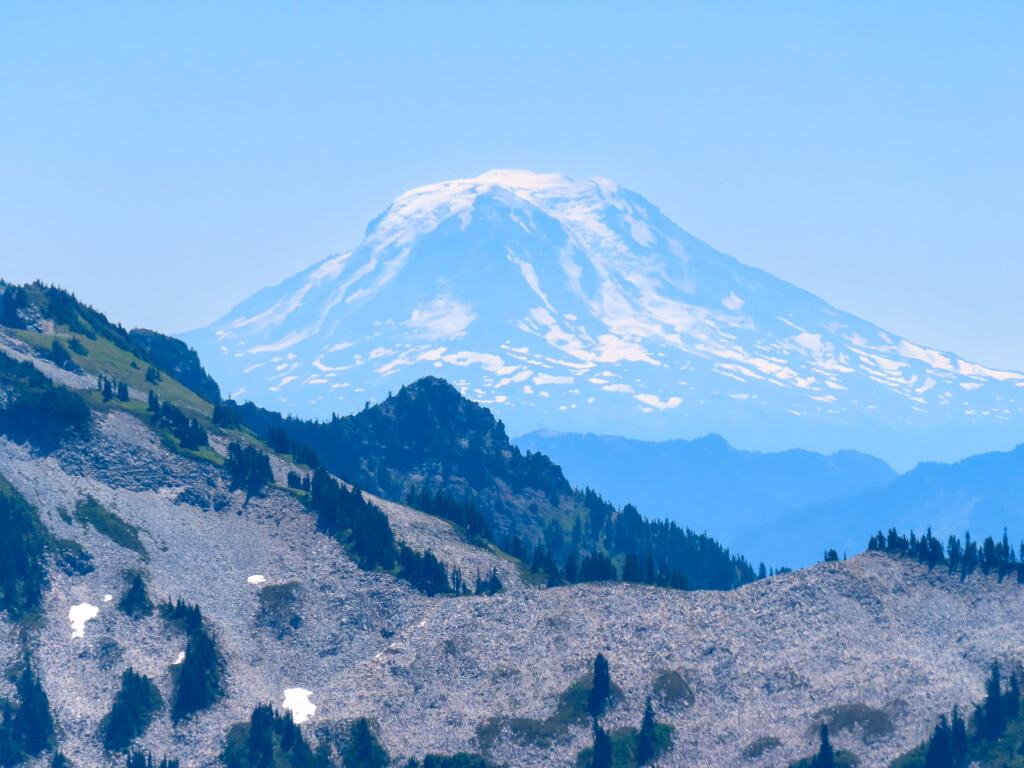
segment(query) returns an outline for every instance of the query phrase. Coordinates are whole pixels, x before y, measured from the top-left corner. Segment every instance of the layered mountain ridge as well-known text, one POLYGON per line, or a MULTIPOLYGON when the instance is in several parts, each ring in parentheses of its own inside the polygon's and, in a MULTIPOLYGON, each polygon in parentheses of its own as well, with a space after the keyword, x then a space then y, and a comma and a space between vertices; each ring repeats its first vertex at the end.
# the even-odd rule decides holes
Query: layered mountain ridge
POLYGON ((354 410, 427 373, 449 379, 467 396, 492 408, 516 435, 534 429, 605 433, 648 439, 690 438, 717 431, 742 448, 770 449, 798 447, 829 452, 849 447, 877 455, 904 469, 923 459, 946 459, 1014 445, 1021 421, 1024 374, 991 369, 942 351, 928 349, 834 307, 811 294, 720 252, 685 232, 643 197, 604 178, 577 182, 563 176, 494 170, 479 177, 421 187, 399 197, 372 223, 356 249, 327 259, 248 299, 206 329, 185 334, 227 393, 282 411, 319 419, 354 410))
MULTIPOLYGON (((1022 578, 1007 578, 983 566, 962 574, 885 552, 868 553, 724 590, 692 591, 603 579, 544 587, 529 568, 451 522, 395 502, 345 490, 301 447, 268 433, 266 442, 232 418, 242 409, 200 397, 194 388, 215 391, 189 351, 151 336, 139 347, 130 334, 56 288, 0 285, 0 512, 14 557, 0 558, 1 745, 17 752, 5 762, 59 765, 57 749, 75 764, 117 768, 126 764, 120 747, 106 747, 104 736, 127 673, 146 676, 159 703, 126 743, 189 768, 257 764, 257 704, 291 712, 290 748, 271 736, 279 765, 348 768, 358 722, 371 731, 396 765, 425 756, 470 754, 441 765, 575 767, 595 739, 584 705, 598 652, 608 661, 616 693, 599 719, 613 738, 632 738, 649 696, 668 747, 656 765, 787 766, 816 749, 819 725, 829 723, 836 746, 877 767, 919 743, 954 703, 964 708, 982 697, 990 663, 1020 664, 1022 578), (367 563, 363 526, 386 527, 407 560, 430 553, 466 576, 492 573, 500 588, 425 591, 402 568, 367 563), (31 691, 53 725, 33 745, 12 738, 31 691), (186 680, 214 680, 210 697, 178 718, 186 680), (349 524, 351 535, 339 527, 331 498, 377 511, 349 524), (301 762, 296 740, 316 748, 301 762)), ((367 410, 346 433, 372 461, 352 464, 389 484, 406 469, 421 474, 422 456, 400 457, 412 443, 420 398, 433 397, 431 430, 450 420, 466 429, 432 444, 428 430, 425 455, 440 446, 439 464, 458 468, 478 434, 505 454, 507 437, 477 404, 453 420, 447 406, 460 395, 438 379, 367 410), (447 459, 448 437, 455 437, 464 452, 447 459)), ((526 476, 551 479, 553 465, 544 459, 526 476)))
MULTIPOLYGON (((539 431, 521 436, 515 442, 520 448, 543 453, 560 466, 572 484, 599 488, 608 499, 617 504, 633 503, 651 517, 670 519, 698 531, 706 531, 735 552, 741 552, 753 563, 763 562, 797 568, 819 561, 825 549, 847 547, 850 552, 860 551, 874 530, 867 524, 857 530, 855 517, 849 516, 841 533, 820 522, 829 509, 862 492, 890 484, 898 475, 882 460, 849 450, 827 455, 799 450, 766 453, 738 450, 717 434, 690 441, 648 442, 610 436, 539 431), (815 503, 821 511, 815 515, 797 516, 815 503)), ((894 523, 905 519, 887 510, 894 523)))

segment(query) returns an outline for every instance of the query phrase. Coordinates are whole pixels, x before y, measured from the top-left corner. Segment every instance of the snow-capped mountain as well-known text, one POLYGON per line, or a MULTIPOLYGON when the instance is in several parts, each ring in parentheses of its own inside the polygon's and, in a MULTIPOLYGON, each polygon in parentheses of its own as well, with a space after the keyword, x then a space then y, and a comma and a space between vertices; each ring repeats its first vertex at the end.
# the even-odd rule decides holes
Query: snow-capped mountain
POLYGON ((992 369, 918 345, 830 305, 809 293, 719 252, 685 232, 643 197, 604 178, 581 181, 520 171, 491 171, 478 177, 421 187, 401 195, 368 227, 363 242, 249 298, 207 329, 184 334, 228 394, 303 416, 323 417, 356 410, 425 374, 444 376, 470 397, 493 408, 514 434, 537 428, 600 432, 652 439, 694 437, 715 430, 743 448, 859 448, 904 466, 923 458, 951 458, 1011 444, 1023 433, 1024 374, 992 369))

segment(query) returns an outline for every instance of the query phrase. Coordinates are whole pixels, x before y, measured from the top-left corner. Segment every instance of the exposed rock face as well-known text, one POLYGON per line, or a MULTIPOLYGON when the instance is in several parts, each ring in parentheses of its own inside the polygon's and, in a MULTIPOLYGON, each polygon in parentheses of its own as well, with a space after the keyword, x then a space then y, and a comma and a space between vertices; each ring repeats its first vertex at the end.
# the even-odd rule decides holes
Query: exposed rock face
MULTIPOLYGON (((139 743, 154 753, 180 757, 184 766, 215 766, 229 725, 244 720, 260 701, 282 705, 286 688, 308 689, 316 714, 303 726, 316 739, 333 739, 354 716, 367 715, 379 723, 382 741, 394 757, 478 750, 477 727, 492 717, 543 718, 553 713, 559 695, 587 672, 595 653, 605 653, 623 697, 607 716, 608 726, 635 725, 660 673, 676 670, 692 694, 670 702, 655 696, 658 718, 675 726, 674 748, 661 765, 780 766, 813 750, 812 726, 827 708, 862 724, 834 734, 834 742, 859 754, 865 766, 880 766, 921 739, 941 711, 980 699, 987 668, 993 659, 1015 665, 1024 639, 1024 586, 976 574, 964 582, 910 562, 874 553, 751 584, 733 592, 682 592, 617 584, 538 589, 523 585, 507 561, 463 542, 449 525, 398 505, 380 502, 400 539, 460 566, 467 577, 496 566, 508 589, 494 597, 426 598, 389 575, 361 573, 288 492, 272 491, 245 504, 215 466, 170 454, 137 418, 116 411, 98 422, 91 446, 68 446, 45 458, 0 439, 0 472, 35 506, 54 535, 79 541, 93 555, 94 572, 71 576, 52 566, 43 623, 27 633, 61 730, 61 747, 78 765, 115 766, 122 761, 104 755, 96 732, 128 665, 154 678, 166 700, 171 694, 171 667, 185 647, 185 638, 156 616, 132 621, 114 608, 127 586, 124 570, 143 570, 154 600, 183 598, 200 606, 227 661, 227 695, 213 708, 174 728, 165 709, 139 743), (147 558, 60 516, 88 494, 138 529, 147 558), (260 590, 296 581, 289 622, 274 622, 260 590), (100 607, 80 638, 73 638, 68 609, 83 602, 100 607), (743 750, 765 736, 782 742, 753 761, 743 750), (255 573, 266 577, 264 585, 247 582, 255 573), (214 499, 209 506, 181 499, 214 499)), ((590 738, 589 728, 580 725, 546 749, 519 741, 499 731, 490 754, 511 766, 570 766, 590 738)), ((4 620, 0 662, 16 659, 20 628, 4 620)))

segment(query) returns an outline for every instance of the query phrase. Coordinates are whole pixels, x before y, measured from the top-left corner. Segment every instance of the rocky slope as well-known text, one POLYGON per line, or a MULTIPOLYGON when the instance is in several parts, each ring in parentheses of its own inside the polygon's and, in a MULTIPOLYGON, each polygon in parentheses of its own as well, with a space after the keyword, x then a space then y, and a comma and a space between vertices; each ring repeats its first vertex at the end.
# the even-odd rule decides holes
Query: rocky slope
MULTIPOLYGON (((865 766, 878 766, 921 739, 938 713, 980 698, 987 665, 995 658, 1014 666, 1024 637, 1024 586, 975 575, 963 583, 908 561, 875 553, 761 581, 731 592, 685 592, 619 584, 541 589, 524 585, 506 560, 463 542, 449 524, 382 501, 397 536, 417 548, 429 547, 467 572, 498 567, 508 589, 493 597, 425 597, 389 575, 359 571, 333 539, 320 533, 294 494, 274 489, 246 504, 243 493, 229 491, 224 473, 211 463, 170 452, 141 419, 119 409, 97 414, 91 440, 67 445, 45 457, 0 438, 0 471, 35 508, 54 535, 79 541, 93 557, 94 571, 70 576, 50 562, 42 618, 26 628, 3 619, 0 657, 12 663, 23 641, 35 657, 59 724, 61 748, 79 765, 118 765, 101 748, 95 732, 128 665, 152 676, 168 699, 172 668, 184 646, 184 636, 157 617, 131 620, 113 608, 126 587, 125 570, 142 570, 155 600, 184 598, 200 605, 227 662, 227 695, 212 708, 175 728, 164 711, 139 743, 155 753, 181 757, 183 766, 215 766, 229 725, 244 720, 257 702, 283 703, 285 689, 305 688, 317 710, 303 726, 313 739, 333 744, 356 716, 371 716, 393 757, 480 750, 482 738, 493 761, 514 766, 570 766, 591 737, 586 725, 574 725, 544 748, 514 734, 503 718, 544 719, 555 711, 560 694, 586 674, 596 652, 605 653, 622 696, 607 716, 607 726, 638 724, 644 698, 654 692, 658 719, 675 727, 674 746, 661 765, 782 766, 813 749, 812 727, 822 718, 851 723, 834 741, 860 755, 865 766), (145 553, 124 548, 67 515, 87 494, 137 528, 145 553), (293 622, 267 605, 268 588, 294 583, 293 622), (85 602, 99 610, 74 638, 68 611, 85 602), (773 736, 781 743, 753 760, 743 752, 773 736)), ((274 460, 277 476, 291 467, 274 460)))

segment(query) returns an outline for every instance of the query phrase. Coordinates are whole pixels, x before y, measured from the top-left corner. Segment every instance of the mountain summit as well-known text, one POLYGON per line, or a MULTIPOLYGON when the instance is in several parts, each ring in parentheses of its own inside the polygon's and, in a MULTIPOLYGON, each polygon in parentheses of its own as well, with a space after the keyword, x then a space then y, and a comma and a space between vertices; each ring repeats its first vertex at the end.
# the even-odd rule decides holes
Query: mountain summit
POLYGON ((402 194, 368 227, 363 242, 247 299, 210 327, 184 335, 229 394, 300 415, 321 417, 354 410, 425 374, 442 376, 501 416, 513 434, 539 428, 610 433, 652 439, 691 437, 715 430, 743 448, 865 449, 903 466, 924 458, 942 459, 1013 444, 1022 418, 1024 374, 995 370, 913 343, 832 306, 812 294, 717 251, 684 231, 642 196, 602 177, 578 182, 561 175, 502 170, 423 187, 402 194))

